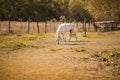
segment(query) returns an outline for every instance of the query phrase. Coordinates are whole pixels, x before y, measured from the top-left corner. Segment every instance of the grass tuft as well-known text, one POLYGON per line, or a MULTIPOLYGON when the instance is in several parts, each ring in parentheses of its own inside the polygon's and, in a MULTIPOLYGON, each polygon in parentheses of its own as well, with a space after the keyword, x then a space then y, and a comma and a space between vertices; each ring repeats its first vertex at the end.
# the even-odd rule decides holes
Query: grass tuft
POLYGON ((54 52, 62 50, 64 48, 53 48, 49 50, 52 51, 54 52))
POLYGON ((39 48, 39 45, 36 45, 36 43, 33 43, 38 40, 39 42, 40 39, 44 39, 45 37, 49 37, 53 35, 54 34, 20 34, 22 35, 17 36, 19 35, 0 35, 0 50, 3 50, 4 52, 5 49, 13 51, 16 50, 26 48, 39 48))
POLYGON ((94 56, 95 57, 100 61, 105 63, 107 65, 105 66, 116 65, 120 64, 119 61, 117 64, 117 60, 119 60, 120 58, 120 51, 116 49, 114 49, 110 51, 106 50, 95 53, 94 56))
POLYGON ((73 52, 87 52, 87 50, 86 49, 76 48, 71 48, 70 50, 73 52))

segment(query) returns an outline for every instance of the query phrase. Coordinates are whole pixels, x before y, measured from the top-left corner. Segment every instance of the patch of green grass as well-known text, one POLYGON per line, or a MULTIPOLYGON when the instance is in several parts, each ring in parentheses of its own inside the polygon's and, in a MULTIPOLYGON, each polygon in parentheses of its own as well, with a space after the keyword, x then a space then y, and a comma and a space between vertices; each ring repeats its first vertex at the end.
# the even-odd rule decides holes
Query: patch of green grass
POLYGON ((53 48, 49 50, 52 51, 54 52, 62 50, 64 48, 53 48))
POLYGON ((101 65, 97 66, 100 68, 102 65, 103 68, 102 69, 110 68, 109 69, 109 71, 112 72, 113 75, 116 76, 120 76, 120 49, 113 49, 111 50, 106 50, 95 53, 94 56, 99 62, 101 65))
POLYGON ((15 50, 27 47, 27 45, 22 41, 16 41, 9 40, 5 41, 1 43, 3 45, 1 46, 0 47, 1 48, 12 48, 10 49, 15 50))
POLYGON ((95 52, 94 57, 100 57, 100 54, 96 53, 95 52))
POLYGON ((22 35, 21 38, 21 39, 26 40, 35 40, 39 39, 44 38, 44 35, 34 34, 24 34, 26 35, 22 35))
POLYGON ((70 50, 73 52, 87 52, 87 50, 86 49, 76 48, 71 48, 70 50))
MULTIPOLYGON (((95 53, 94 56, 95 57, 99 60, 103 62, 106 62, 107 67, 108 66, 115 62, 115 61, 120 58, 120 51, 116 49, 114 49, 110 51, 106 50, 95 53)), ((115 63, 115 64, 116 64, 117 63, 115 63)))
POLYGON ((31 44, 31 42, 35 42, 36 40, 40 41, 38 40, 42 39, 53 36, 53 34, 26 34, 18 35, 20 36, 13 34, 15 35, 0 35, 0 50, 4 50, 3 51, 6 49, 11 50, 16 50, 26 48, 39 48, 39 45, 35 45, 38 43, 31 44))
POLYGON ((83 37, 88 37, 88 35, 87 34, 83 34, 83 37))
POLYGON ((96 32, 88 32, 85 34, 83 34, 83 37, 90 38, 102 38, 103 36, 103 34, 96 32))
POLYGON ((79 52, 87 52, 87 50, 83 49, 77 49, 74 51, 79 52))

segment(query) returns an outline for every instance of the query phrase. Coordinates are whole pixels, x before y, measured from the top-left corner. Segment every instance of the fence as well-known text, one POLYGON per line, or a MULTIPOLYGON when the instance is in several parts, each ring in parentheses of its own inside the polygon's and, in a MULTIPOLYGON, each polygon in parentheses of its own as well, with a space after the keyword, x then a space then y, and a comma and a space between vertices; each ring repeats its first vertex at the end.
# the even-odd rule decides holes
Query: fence
MULTIPOLYGON (((60 25, 60 22, 52 22, 49 21, 45 22, 38 22, 38 25, 37 22, 30 22, 30 25, 29 29, 30 27, 29 32, 30 34, 34 33, 38 33, 38 29, 39 29, 39 33, 51 33, 56 32, 57 27, 60 25)), ((28 32, 28 22, 13 21, 11 21, 10 24, 10 29, 11 33, 13 33, 18 34, 16 33, 23 34, 27 34, 28 32)), ((0 22, 0 34, 4 34, 8 33, 9 29, 8 31, 9 27, 8 29, 8 21, 4 21, 0 22)), ((77 24, 78 32, 83 32, 83 30, 84 32, 83 23, 79 22, 75 23, 77 24)), ((94 28, 92 24, 91 23, 87 23, 86 26, 86 31, 94 31, 94 28)))

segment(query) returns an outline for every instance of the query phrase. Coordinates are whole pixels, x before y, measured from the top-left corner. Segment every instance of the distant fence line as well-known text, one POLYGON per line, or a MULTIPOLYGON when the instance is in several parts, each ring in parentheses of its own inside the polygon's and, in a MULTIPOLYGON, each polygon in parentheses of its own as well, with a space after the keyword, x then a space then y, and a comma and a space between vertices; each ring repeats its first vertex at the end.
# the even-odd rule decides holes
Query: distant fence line
MULTIPOLYGON (((0 34, 2 34, 9 33, 8 30, 9 32, 8 28, 9 30, 8 26, 9 24, 10 26, 10 33, 16 33, 15 34, 19 33, 20 34, 35 33, 52 33, 56 32, 57 27, 60 25, 60 22, 49 22, 51 21, 43 22, 37 22, 39 23, 35 22, 30 22, 28 25, 28 22, 13 21, 10 22, 10 25, 9 22, 7 21, 4 21, 0 22, 0 34)), ((84 23, 78 22, 76 23, 77 25, 78 30, 76 31, 80 32, 83 32, 84 31, 83 24, 84 23)), ((86 26, 86 31, 94 31, 94 28, 92 24, 91 23, 87 23, 86 26)))

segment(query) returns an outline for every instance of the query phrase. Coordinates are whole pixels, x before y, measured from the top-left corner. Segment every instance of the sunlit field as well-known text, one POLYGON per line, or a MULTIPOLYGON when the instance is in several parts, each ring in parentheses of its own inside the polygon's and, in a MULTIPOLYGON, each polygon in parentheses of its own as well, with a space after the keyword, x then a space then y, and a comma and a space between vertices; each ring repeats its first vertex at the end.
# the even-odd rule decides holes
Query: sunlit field
POLYGON ((120 0, 0 0, 0 80, 120 80, 120 0), (69 31, 65 33, 66 38, 64 38, 64 31, 69 31), (59 36, 59 32, 62 37, 61 39, 59 36), (69 42, 70 37, 69 36, 73 38, 69 42), (71 24, 65 24, 69 22, 71 24), (77 34, 77 39, 76 37, 77 34))
POLYGON ((105 33, 99 32, 87 32, 87 34, 85 37, 83 32, 77 32, 78 40, 79 41, 75 41, 75 39, 73 36, 72 41, 63 42, 59 45, 56 44, 55 39, 55 33, 51 33, 43 34, 45 33, 37 34, 26 34, 16 35, 18 34, 2 35, 0 37, 0 80, 120 80, 120 31, 114 31, 112 32, 103 32, 105 33))

